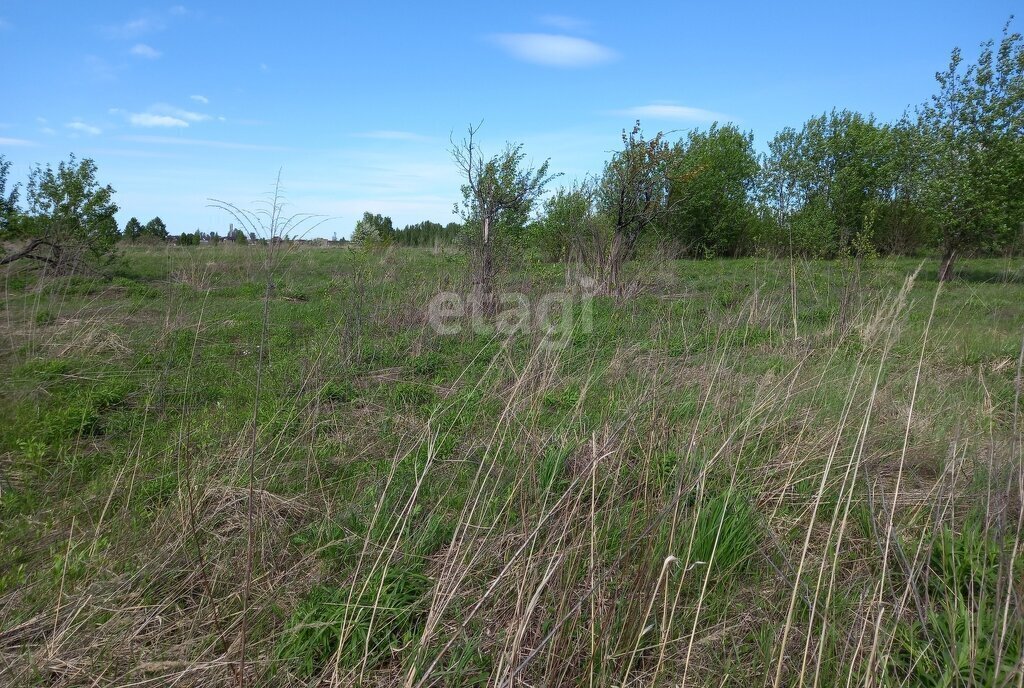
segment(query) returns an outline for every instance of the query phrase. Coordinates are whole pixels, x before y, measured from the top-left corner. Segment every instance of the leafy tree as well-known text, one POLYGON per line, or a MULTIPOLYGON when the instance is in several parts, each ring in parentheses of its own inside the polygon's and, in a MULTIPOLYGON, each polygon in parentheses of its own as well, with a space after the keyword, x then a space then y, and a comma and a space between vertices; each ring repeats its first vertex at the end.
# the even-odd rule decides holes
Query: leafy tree
POLYGON ((638 120, 630 132, 622 131, 623 150, 617 152, 606 165, 598 187, 597 197, 599 210, 608 216, 612 229, 612 236, 606 248, 592 253, 599 262, 596 267, 599 281, 608 292, 621 290, 620 273, 625 260, 632 255, 640 238, 663 218, 668 210, 668 186, 666 173, 671 151, 661 131, 650 140, 645 139, 638 120))
POLYGON ((674 147, 668 172, 670 188, 668 201, 671 212, 667 222, 675 238, 699 254, 738 255, 748 250, 755 216, 750 199, 759 167, 753 148, 753 135, 742 132, 732 124, 720 127, 715 123, 705 132, 693 131, 674 147))
POLYGON ((153 219, 149 220, 143 228, 142 234, 165 241, 168 236, 168 231, 164 222, 158 217, 154 217, 153 219))
POLYGON ((768 152, 760 157, 757 197, 762 219, 762 230, 756 240, 763 247, 779 248, 784 245, 791 251, 795 249, 793 231, 790 221, 800 204, 798 193, 799 172, 798 159, 799 135, 793 127, 785 127, 768 144, 768 152))
POLYGON ((928 210, 934 220, 942 258, 939 274, 942 281, 952 279, 955 256, 966 251, 996 249, 1012 241, 1024 222, 1024 111, 1024 42, 1020 33, 1010 33, 1008 23, 997 47, 993 41, 984 42, 977 63, 964 66, 961 50, 954 49, 947 70, 936 75, 940 91, 919 110, 919 121, 923 133, 928 174, 925 190, 928 210))
POLYGON ((532 226, 532 242, 540 253, 543 259, 551 262, 568 261, 573 248, 585 235, 594 215, 594 197, 593 188, 588 183, 579 183, 567 188, 560 188, 544 202, 542 218, 532 226))
POLYGON ((769 152, 761 161, 758 198, 774 221, 774 237, 762 236, 764 243, 778 247, 786 246, 803 255, 829 257, 880 246, 889 250, 908 250, 920 241, 926 221, 921 211, 920 187, 921 169, 917 129, 905 119, 894 125, 880 124, 873 118, 843 109, 809 119, 799 131, 787 127, 769 143, 769 152))
POLYGON ((114 191, 110 185, 102 186, 96 180, 96 164, 90 159, 77 160, 72 154, 68 161, 59 163, 58 168, 35 166, 30 173, 27 188, 28 209, 18 222, 13 224, 8 238, 25 239, 26 243, 21 249, 0 259, 0 265, 23 259, 35 260, 60 273, 84 266, 89 269, 112 258, 119 233, 115 215, 118 209, 112 199, 114 191))
POLYGON ((9 173, 12 163, 0 154, 0 238, 5 238, 10 231, 9 227, 15 221, 18 214, 18 205, 20 190, 20 185, 14 185, 8 192, 7 188, 9 173))
POLYGON ((242 230, 232 226, 226 236, 226 240, 233 242, 240 245, 246 245, 248 242, 246 235, 242 230))
POLYGON ((455 209, 460 212, 472 234, 472 242, 479 258, 479 269, 476 281, 476 287, 484 313, 491 314, 496 310, 493 288, 495 239, 520 233, 523 229, 535 202, 546 186, 556 176, 548 173, 548 160, 535 169, 522 164, 526 156, 522 144, 507 144, 504 151, 488 159, 484 158, 474 138, 480 126, 468 128, 468 137, 459 144, 452 142, 451 155, 466 183, 462 186, 463 204, 455 209))
POLYGON ((134 216, 129 219, 124 228, 123 235, 126 238, 133 241, 139 238, 143 232, 143 224, 134 216))
POLYGON ((352 242, 358 245, 374 246, 387 245, 393 237, 394 230, 391 218, 380 214, 373 214, 369 212, 364 212, 363 217, 357 222, 351 238, 352 242))
POLYGON ((424 221, 419 223, 407 225, 402 229, 395 232, 394 239, 400 246, 431 247, 440 244, 452 244, 457 240, 461 226, 455 223, 450 223, 447 227, 438 223, 429 221, 424 221))

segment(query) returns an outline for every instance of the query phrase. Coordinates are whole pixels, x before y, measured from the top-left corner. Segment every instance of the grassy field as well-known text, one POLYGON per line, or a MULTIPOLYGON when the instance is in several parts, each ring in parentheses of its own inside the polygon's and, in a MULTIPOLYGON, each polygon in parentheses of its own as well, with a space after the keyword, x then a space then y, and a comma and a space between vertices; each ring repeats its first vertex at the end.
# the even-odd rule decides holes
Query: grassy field
MULTIPOLYGON (((345 248, 284 247, 269 261, 267 247, 128 248, 111 279, 39 278, 19 267, 6 273, 0 328, 0 683, 23 686, 265 685, 408 686, 1020 686, 1024 680, 1021 363, 1024 316, 1024 260, 964 260, 959 281, 938 287, 935 261, 798 262, 747 260, 661 262, 643 269, 635 296, 575 301, 564 346, 546 346, 543 333, 436 332, 426 317, 432 296, 468 285, 466 257, 406 249, 372 254, 345 248)), ((502 286, 530 300, 566 290, 564 265, 506 271, 502 286)))

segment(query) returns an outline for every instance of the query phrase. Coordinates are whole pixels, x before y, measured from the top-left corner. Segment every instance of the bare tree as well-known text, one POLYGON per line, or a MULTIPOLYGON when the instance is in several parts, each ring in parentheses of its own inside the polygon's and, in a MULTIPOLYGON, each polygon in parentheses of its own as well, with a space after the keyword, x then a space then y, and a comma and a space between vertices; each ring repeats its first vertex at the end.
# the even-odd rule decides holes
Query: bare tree
POLYGON ((457 209, 469 226, 480 226, 478 250, 479 266, 474 286, 483 314, 492 315, 496 308, 494 293, 494 240, 497 232, 525 224, 534 203, 549 182, 558 175, 548 173, 549 164, 547 160, 537 168, 523 166, 525 155, 522 144, 507 144, 503 152, 488 159, 484 157, 476 140, 480 125, 468 127, 468 136, 460 143, 451 140, 451 156, 466 182, 462 187, 463 200, 462 207, 457 209))

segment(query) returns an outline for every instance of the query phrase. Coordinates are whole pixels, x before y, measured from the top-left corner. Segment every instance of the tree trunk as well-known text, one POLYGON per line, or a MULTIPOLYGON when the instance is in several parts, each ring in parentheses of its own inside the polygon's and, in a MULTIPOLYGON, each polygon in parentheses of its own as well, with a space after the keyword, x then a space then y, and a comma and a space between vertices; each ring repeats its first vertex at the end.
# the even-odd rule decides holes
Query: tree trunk
POLYGON ((956 253, 954 248, 950 247, 947 247, 944 252, 939 270, 939 282, 947 282, 953 279, 954 275, 953 268, 956 253))
POLYGON ((493 287, 493 268, 492 247, 489 242, 484 244, 481 264, 480 283, 480 294, 482 311, 487 316, 492 316, 496 311, 496 306, 493 287))
POLYGON ((496 304, 493 291, 494 271, 492 249, 492 243, 490 239, 490 219, 485 217, 483 223, 483 239, 480 260, 480 270, 477 280, 476 288, 481 314, 487 317, 494 315, 496 311, 496 304))

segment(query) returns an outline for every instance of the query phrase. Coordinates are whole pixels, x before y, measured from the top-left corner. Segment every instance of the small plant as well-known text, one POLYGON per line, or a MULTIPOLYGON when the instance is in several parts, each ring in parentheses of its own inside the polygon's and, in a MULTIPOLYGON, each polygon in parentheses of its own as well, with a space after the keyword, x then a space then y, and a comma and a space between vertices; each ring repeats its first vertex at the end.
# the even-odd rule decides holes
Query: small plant
POLYGON ((57 318, 56 314, 47 309, 41 309, 35 313, 35 323, 40 326, 54 323, 57 318))
POLYGON ((358 390, 352 382, 347 380, 336 380, 327 383, 322 389, 320 395, 322 400, 326 402, 339 403, 343 403, 351 401, 357 398, 358 394, 358 390))
POLYGON ((900 622, 895 629, 894 673, 905 683, 922 686, 997 685, 999 677, 1008 678, 1014 675, 1015 667, 1024 649, 1024 628, 1016 614, 1006 603, 1005 595, 1013 595, 1013 581, 1019 580, 1022 560, 1000 563, 1002 543, 985 533, 976 522, 969 522, 959 534, 945 527, 934 534, 926 570, 918 586, 920 597, 924 602, 923 618, 900 622), (1007 620, 1004 632, 1004 610, 1015 616, 1007 620))
POLYGON ((728 490, 707 501, 698 515, 690 560, 702 562, 711 567, 719 575, 741 570, 749 563, 756 551, 760 531, 755 513, 744 495, 735 490, 728 490))
POLYGON ((390 568, 385 575, 375 574, 367 581, 343 588, 320 586, 311 591, 294 612, 283 635, 277 651, 278 657, 290 663, 301 676, 308 678, 315 676, 331 663, 337 652, 339 665, 347 669, 356 668, 363 660, 370 668, 387 659, 397 645, 404 645, 417 634, 426 610, 426 597, 430 587, 430 579, 417 571, 401 568, 390 568))

